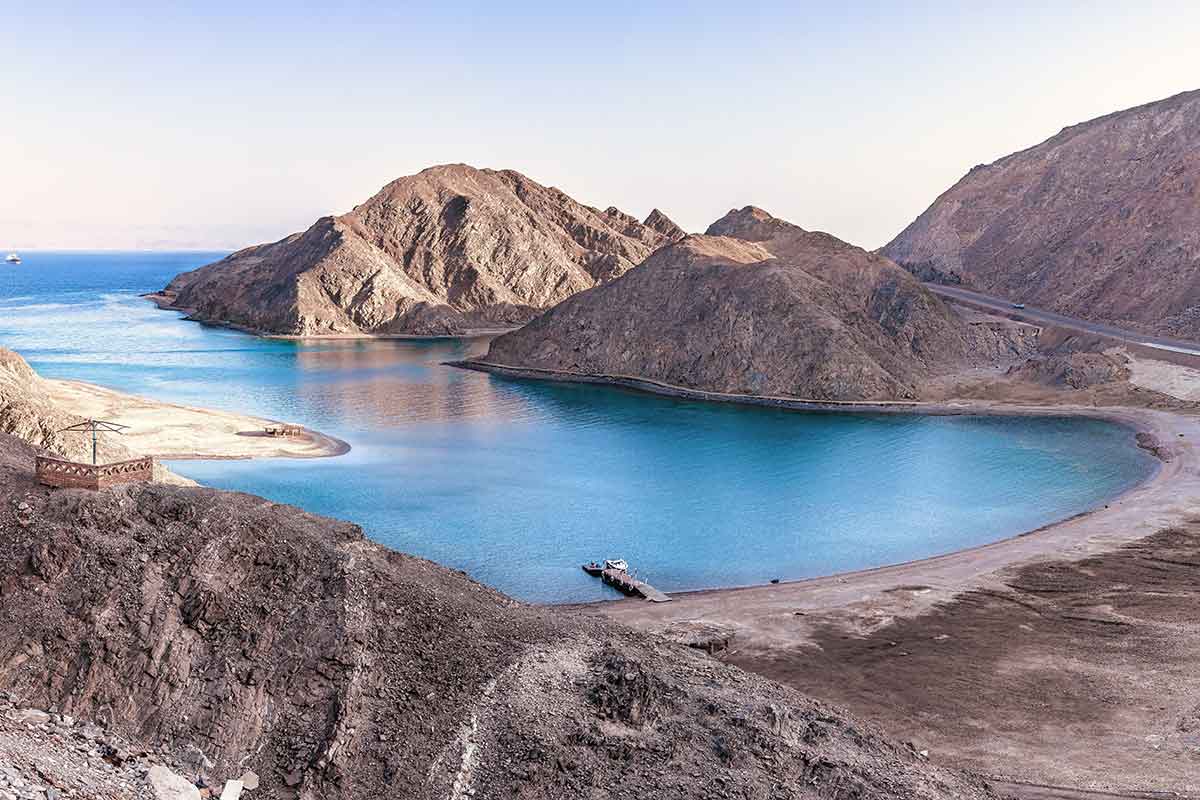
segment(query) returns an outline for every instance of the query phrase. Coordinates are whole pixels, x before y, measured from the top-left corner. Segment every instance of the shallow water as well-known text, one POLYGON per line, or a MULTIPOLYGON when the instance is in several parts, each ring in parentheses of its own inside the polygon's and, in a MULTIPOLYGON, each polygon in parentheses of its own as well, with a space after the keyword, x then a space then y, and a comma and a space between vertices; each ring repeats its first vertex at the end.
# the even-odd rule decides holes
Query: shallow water
POLYGON ((484 340, 286 342, 186 322, 136 296, 160 288, 176 273, 220 257, 211 253, 23 253, 24 264, 0 268, 0 344, 20 351, 43 375, 85 380, 174 402, 216 407, 302 423, 347 440, 355 449, 345 457, 312 461, 178 462, 172 468, 209 485, 248 491, 362 524, 369 536, 392 547, 434 559, 528 601, 582 601, 613 596, 577 566, 591 558, 626 557, 641 575, 665 591, 793 579, 929 556, 996 540, 1097 506, 1152 473, 1153 458, 1132 446, 1132 432, 1103 421, 1060 418, 987 418, 811 414, 680 401, 597 387, 521 382, 440 366, 439 362, 486 348, 484 340))

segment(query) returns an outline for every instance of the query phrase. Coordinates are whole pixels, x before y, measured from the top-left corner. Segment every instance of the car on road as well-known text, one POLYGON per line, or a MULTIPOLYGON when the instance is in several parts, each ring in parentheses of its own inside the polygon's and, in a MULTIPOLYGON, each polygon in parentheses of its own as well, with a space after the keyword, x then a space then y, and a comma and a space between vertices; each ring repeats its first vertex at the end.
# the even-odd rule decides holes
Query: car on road
POLYGON ((1020 310, 1026 307, 1024 303, 1011 303, 1011 308, 1020 310))

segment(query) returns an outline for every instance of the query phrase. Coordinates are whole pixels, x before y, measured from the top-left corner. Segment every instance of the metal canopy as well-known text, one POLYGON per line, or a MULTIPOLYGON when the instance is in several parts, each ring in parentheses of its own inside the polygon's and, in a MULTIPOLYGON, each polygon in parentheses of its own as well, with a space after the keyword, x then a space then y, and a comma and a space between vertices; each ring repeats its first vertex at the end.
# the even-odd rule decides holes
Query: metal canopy
POLYGON ((102 432, 122 434, 129 426, 102 420, 89 419, 59 430, 58 432, 90 432, 92 436, 92 449, 93 465, 97 465, 97 439, 98 433, 102 432))

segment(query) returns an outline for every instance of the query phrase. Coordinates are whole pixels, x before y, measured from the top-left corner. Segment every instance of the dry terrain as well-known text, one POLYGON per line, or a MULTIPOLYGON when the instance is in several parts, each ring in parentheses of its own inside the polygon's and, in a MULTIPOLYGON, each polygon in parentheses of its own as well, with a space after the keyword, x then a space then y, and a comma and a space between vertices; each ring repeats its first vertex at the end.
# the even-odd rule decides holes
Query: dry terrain
POLYGON ((165 459, 286 458, 312 458, 345 454, 350 446, 332 437, 309 430, 287 437, 265 436, 265 429, 278 422, 235 413, 170 404, 119 392, 91 384, 75 381, 47 380, 47 392, 51 401, 68 413, 81 417, 111 420, 129 426, 120 440, 137 454, 154 456, 165 459))
POLYGON ((82 382, 44 379, 36 374, 18 354, 0 348, 0 432, 13 434, 46 451, 75 460, 91 462, 92 443, 90 434, 63 432, 64 428, 89 419, 102 419, 129 427, 123 434, 102 434, 98 441, 98 461, 105 463, 143 456, 171 459, 212 458, 322 457, 347 453, 349 445, 332 437, 306 429, 294 436, 280 438, 264 436, 265 428, 276 422, 241 414, 182 406, 134 396, 82 382))

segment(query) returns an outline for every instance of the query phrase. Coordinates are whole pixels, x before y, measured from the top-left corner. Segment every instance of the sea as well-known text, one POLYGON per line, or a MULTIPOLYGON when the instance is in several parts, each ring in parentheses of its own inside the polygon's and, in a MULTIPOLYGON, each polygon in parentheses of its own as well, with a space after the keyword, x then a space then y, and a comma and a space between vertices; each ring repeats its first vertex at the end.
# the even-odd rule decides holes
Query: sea
POLYGON ((625 558, 641 578, 668 592, 793 580, 921 558, 992 542, 1098 507, 1151 475, 1156 465, 1123 426, 1090 419, 810 413, 685 401, 602 387, 513 380, 444 366, 442 362, 486 351, 488 339, 328 340, 306 342, 268 339, 183 319, 178 312, 160 310, 140 296, 163 287, 173 276, 224 256, 213 252, 26 252, 20 265, 0 265, 0 345, 18 351, 45 377, 78 379, 166 401, 222 409, 302 424, 348 441, 353 450, 335 459, 172 462, 170 468, 207 485, 247 492, 360 524, 370 538, 392 548, 437 561, 527 602, 554 603, 598 601, 617 596, 579 568, 591 559, 625 558))

